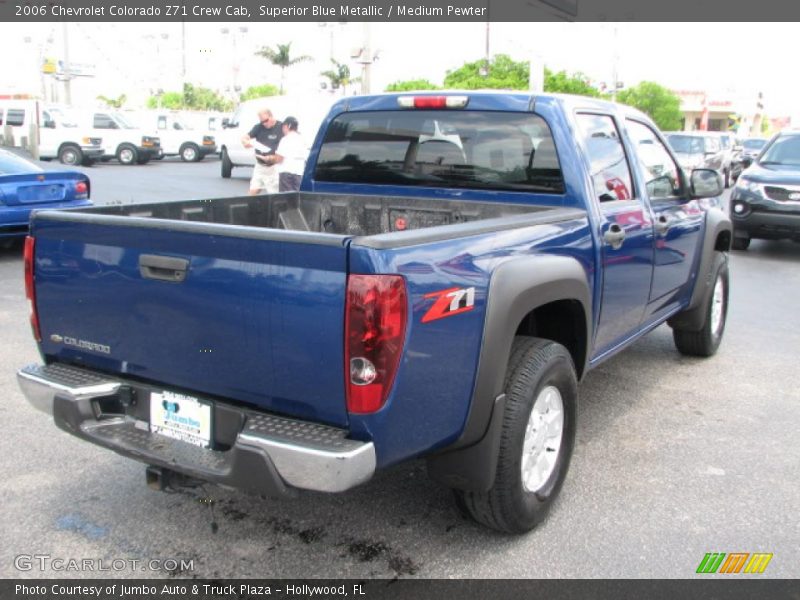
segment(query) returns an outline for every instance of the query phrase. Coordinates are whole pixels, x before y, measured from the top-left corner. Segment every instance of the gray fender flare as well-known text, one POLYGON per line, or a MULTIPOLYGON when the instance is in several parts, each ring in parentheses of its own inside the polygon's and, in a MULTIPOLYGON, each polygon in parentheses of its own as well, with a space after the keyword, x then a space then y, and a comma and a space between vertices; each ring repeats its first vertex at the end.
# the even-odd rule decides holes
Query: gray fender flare
POLYGON ((671 328, 687 331, 698 331, 703 327, 708 306, 713 289, 714 265, 714 258, 717 251, 727 252, 730 248, 733 228, 730 218, 720 210, 708 210, 706 214, 706 224, 700 258, 691 300, 687 308, 667 321, 671 328), (717 240, 722 233, 728 233, 727 242, 722 249, 717 247, 717 240))
POLYGON ((503 391, 506 369, 517 328, 528 313, 539 307, 560 300, 576 301, 581 304, 585 319, 586 341, 584 355, 575 366, 578 373, 583 373, 592 336, 592 310, 591 293, 585 270, 575 257, 548 255, 537 255, 511 259, 499 266, 493 273, 489 289, 481 350, 470 409, 460 437, 455 443, 428 458, 428 473, 434 479, 450 487, 475 491, 487 491, 494 481, 505 402, 503 391))

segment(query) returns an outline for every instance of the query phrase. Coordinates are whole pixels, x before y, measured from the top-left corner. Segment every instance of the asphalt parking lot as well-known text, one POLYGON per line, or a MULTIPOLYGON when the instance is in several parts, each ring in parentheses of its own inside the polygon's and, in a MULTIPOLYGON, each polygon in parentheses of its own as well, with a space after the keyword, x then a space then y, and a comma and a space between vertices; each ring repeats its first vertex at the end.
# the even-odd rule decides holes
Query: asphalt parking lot
MULTIPOLYGON (((706 360, 683 357, 675 350, 668 327, 661 327, 589 374, 581 386, 578 436, 571 469, 560 498, 546 523, 527 536, 511 537, 486 530, 460 517, 447 490, 427 480, 422 461, 383 472, 367 484, 341 495, 303 494, 293 500, 267 500, 213 487, 173 495, 151 491, 145 486, 143 465, 84 443, 56 429, 49 418, 30 407, 16 386, 15 369, 39 358, 29 330, 20 247, 0 252, 0 391, 2 420, 0 510, 0 577, 187 576, 206 578, 245 577, 440 577, 449 578, 628 577, 691 578, 706 552, 767 552, 775 555, 762 577, 795 577, 800 559, 800 485, 798 357, 800 322, 796 317, 800 277, 800 244, 754 241, 748 252, 731 253, 732 292, 726 335, 718 355, 706 360), (19 561, 19 556, 138 561, 137 566, 104 572, 62 572, 19 561), (191 568, 141 570, 143 564, 152 559, 192 560, 191 568)), ((107 164, 88 169, 96 203, 124 203, 246 194, 248 169, 235 170, 232 180, 220 179, 218 160, 191 164, 167 161, 136 168, 107 164)))

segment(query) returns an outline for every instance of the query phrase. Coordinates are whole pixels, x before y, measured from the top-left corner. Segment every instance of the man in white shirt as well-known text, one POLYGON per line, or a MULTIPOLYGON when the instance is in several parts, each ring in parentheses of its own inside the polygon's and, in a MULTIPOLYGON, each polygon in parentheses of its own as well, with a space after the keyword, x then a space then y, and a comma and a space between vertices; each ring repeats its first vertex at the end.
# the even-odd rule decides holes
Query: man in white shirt
POLYGON ((298 120, 293 117, 287 117, 282 124, 282 135, 277 149, 271 159, 278 167, 279 179, 279 192, 299 191, 299 189, 309 150, 302 137, 298 132, 298 120))

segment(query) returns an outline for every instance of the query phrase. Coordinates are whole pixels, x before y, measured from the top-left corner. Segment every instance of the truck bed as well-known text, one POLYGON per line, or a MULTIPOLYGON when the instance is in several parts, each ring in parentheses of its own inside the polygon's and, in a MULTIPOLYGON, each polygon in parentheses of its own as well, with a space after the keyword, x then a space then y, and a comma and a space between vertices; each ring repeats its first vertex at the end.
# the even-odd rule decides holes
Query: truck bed
MULTIPOLYGON (((130 205, 107 206, 69 212, 70 216, 78 214, 175 221, 328 234, 336 236, 363 237, 402 231, 411 231, 449 225, 475 223, 481 221, 527 215, 542 216, 542 212, 553 213, 554 208, 527 204, 420 199, 403 197, 342 195, 300 192, 269 195, 130 205)), ((523 226, 527 222, 514 220, 513 226, 523 226)), ((105 222, 121 224, 116 218, 105 222)), ((474 228, 467 227, 465 233, 474 228)))

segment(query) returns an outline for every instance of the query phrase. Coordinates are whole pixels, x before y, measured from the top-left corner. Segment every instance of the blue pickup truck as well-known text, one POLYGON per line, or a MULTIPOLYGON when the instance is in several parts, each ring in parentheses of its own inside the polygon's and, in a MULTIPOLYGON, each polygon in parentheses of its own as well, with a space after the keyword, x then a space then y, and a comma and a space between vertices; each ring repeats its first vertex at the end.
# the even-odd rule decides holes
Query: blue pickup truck
POLYGON ((565 478, 574 444, 579 381, 591 369, 664 322, 671 324, 678 352, 706 357, 717 351, 726 323, 731 223, 718 205, 722 187, 718 173, 697 168, 688 177, 650 119, 631 108, 581 97, 473 92, 396 94, 346 98, 334 105, 316 137, 299 193, 35 212, 25 250, 26 286, 42 363, 20 369, 17 380, 28 399, 70 434, 147 464, 147 482, 156 489, 204 480, 269 496, 287 496, 302 490, 341 492, 369 480, 377 470, 411 459, 426 458, 430 476, 454 490, 458 505, 480 523, 506 532, 527 532, 545 517, 565 478))

